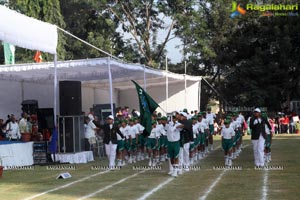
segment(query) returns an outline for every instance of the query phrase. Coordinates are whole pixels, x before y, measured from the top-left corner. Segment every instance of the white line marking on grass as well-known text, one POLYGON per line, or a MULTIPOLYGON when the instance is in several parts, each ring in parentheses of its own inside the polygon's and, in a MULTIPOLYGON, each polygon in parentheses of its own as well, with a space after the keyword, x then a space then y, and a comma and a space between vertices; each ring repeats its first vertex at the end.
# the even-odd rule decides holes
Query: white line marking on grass
POLYGON ((263 184, 262 191, 262 198, 260 199, 265 200, 267 199, 268 188, 267 184, 268 180, 268 170, 266 170, 264 174, 263 184))
POLYGON ((25 200, 29 200, 34 199, 41 196, 51 192, 56 191, 60 189, 66 188, 72 185, 77 183, 82 182, 96 176, 110 172, 112 170, 105 170, 107 171, 103 171, 86 177, 80 179, 76 181, 71 182, 67 184, 54 188, 38 194, 32 196, 24 199, 25 200))
POLYGON ((146 199, 154 193, 160 189, 173 180, 175 179, 173 177, 168 179, 167 180, 160 184, 156 187, 154 188, 150 191, 144 194, 142 197, 138 198, 138 200, 144 200, 146 199))
POLYGON ((205 200, 210 193, 217 184, 221 179, 223 175, 224 175, 226 171, 223 171, 218 177, 212 184, 205 193, 204 195, 199 198, 199 200, 205 200))
POLYGON ((113 187, 114 186, 123 182, 138 175, 147 171, 148 170, 144 170, 129 176, 118 181, 105 187, 94 192, 80 198, 77 200, 81 200, 89 198, 95 196, 95 195, 100 193, 113 187))

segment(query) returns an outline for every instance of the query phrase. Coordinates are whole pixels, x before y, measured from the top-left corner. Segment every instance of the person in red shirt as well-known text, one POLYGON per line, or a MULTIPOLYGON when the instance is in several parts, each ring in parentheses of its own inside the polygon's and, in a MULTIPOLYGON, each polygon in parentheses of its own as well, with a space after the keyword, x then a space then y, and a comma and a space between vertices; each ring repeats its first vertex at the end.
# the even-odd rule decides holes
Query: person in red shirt
POLYGON ((288 133, 289 131, 289 125, 290 121, 288 115, 285 115, 285 116, 282 121, 281 123, 282 125, 282 133, 288 133))

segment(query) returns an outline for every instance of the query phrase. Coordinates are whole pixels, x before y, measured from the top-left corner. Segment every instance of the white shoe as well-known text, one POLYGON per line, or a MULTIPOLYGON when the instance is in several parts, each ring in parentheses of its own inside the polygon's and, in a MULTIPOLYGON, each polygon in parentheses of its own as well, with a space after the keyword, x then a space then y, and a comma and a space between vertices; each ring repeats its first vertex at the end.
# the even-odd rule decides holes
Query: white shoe
POLYGON ((170 170, 168 173, 168 175, 172 175, 174 172, 174 170, 170 170))
POLYGON ((121 166, 125 166, 126 164, 125 160, 124 160, 121 165, 121 166))
POLYGON ((152 162, 150 158, 149 161, 148 166, 151 167, 152 166, 152 162))
POLYGON ((145 158, 145 159, 149 159, 148 153, 145 158))
POLYGON ((122 165, 122 161, 118 161, 117 166, 117 167, 121 167, 122 165))
POLYGON ((228 159, 228 166, 230 166, 231 168, 232 164, 232 160, 230 159, 228 159))
POLYGON ((212 152, 214 149, 212 144, 211 149, 212 152))
POLYGON ((183 170, 181 169, 178 170, 178 175, 182 175, 183 174, 183 170))
POLYGON ((140 160, 143 161, 145 159, 144 156, 141 156, 140 160))
POLYGON ((130 165, 132 163, 132 159, 133 158, 129 157, 128 162, 130 165))
POLYGON ((174 170, 172 174, 170 175, 173 177, 177 177, 177 170, 174 170))

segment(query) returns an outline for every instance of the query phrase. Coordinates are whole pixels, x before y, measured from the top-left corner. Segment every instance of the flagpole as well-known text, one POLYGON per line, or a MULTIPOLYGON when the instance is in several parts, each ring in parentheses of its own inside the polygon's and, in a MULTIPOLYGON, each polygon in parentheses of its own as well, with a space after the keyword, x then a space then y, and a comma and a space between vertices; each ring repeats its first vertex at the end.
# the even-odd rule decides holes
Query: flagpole
POLYGON ((168 92, 169 88, 168 87, 168 59, 166 55, 166 62, 165 60, 166 64, 166 111, 168 111, 168 100, 169 96, 168 92))
POLYGON ((114 116, 113 103, 113 96, 112 81, 111 67, 110 64, 110 57, 108 57, 108 70, 109 80, 110 96, 110 100, 111 112, 112 116, 114 116))

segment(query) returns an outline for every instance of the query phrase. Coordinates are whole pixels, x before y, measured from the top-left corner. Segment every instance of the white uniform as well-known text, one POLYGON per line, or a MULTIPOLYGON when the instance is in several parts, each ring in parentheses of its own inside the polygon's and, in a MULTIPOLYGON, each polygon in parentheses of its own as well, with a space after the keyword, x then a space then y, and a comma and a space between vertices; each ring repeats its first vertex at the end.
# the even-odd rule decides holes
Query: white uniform
POLYGON ((176 121, 175 124, 172 120, 168 125, 167 134, 167 138, 169 142, 175 142, 180 140, 180 133, 181 129, 180 128, 176 128, 176 127, 181 125, 180 123, 176 121))
POLYGON ((149 134, 148 138, 155 138, 153 139, 158 138, 160 137, 160 132, 158 128, 157 130, 157 126, 156 128, 152 128, 150 135, 149 134))
MULTIPOLYGON (((129 135, 128 131, 129 129, 127 124, 125 127, 120 127, 119 129, 122 134, 123 134, 126 139, 129 139, 129 135)), ((118 133, 117 136, 117 140, 122 140, 122 138, 118 133)))
POLYGON ((233 139, 231 138, 235 136, 235 132, 233 128, 231 127, 225 128, 227 127, 223 127, 221 133, 221 137, 222 135, 224 139, 233 139))
POLYGON ((136 126, 139 132, 139 134, 143 133, 143 132, 145 128, 139 123, 138 123, 134 126, 136 126))
POLYGON ((206 116, 206 120, 207 120, 209 125, 213 125, 214 124, 214 120, 216 117, 215 113, 207 113, 206 116))
POLYGON ((197 125, 198 123, 198 128, 201 133, 204 133, 205 130, 209 128, 208 127, 206 123, 202 120, 200 123, 198 120, 197 125))
POLYGON ((85 138, 88 139, 92 137, 95 137, 95 130, 93 129, 96 129, 96 125, 94 124, 92 120, 87 124, 85 134, 85 138))
POLYGON ((128 135, 130 135, 132 139, 135 139, 136 137, 137 134, 138 136, 139 132, 138 128, 134 125, 132 126, 128 126, 128 135))
POLYGON ((8 136, 12 139, 20 139, 21 137, 20 131, 19 129, 19 125, 15 122, 16 123, 10 122, 9 122, 6 127, 6 129, 8 132, 8 136))
POLYGON ((192 126, 193 130, 193 138, 196 139, 197 137, 198 132, 199 134, 199 124, 197 123, 192 126))
POLYGON ((161 135, 166 136, 166 134, 165 127, 161 124, 157 124, 156 127, 160 134, 161 135))

